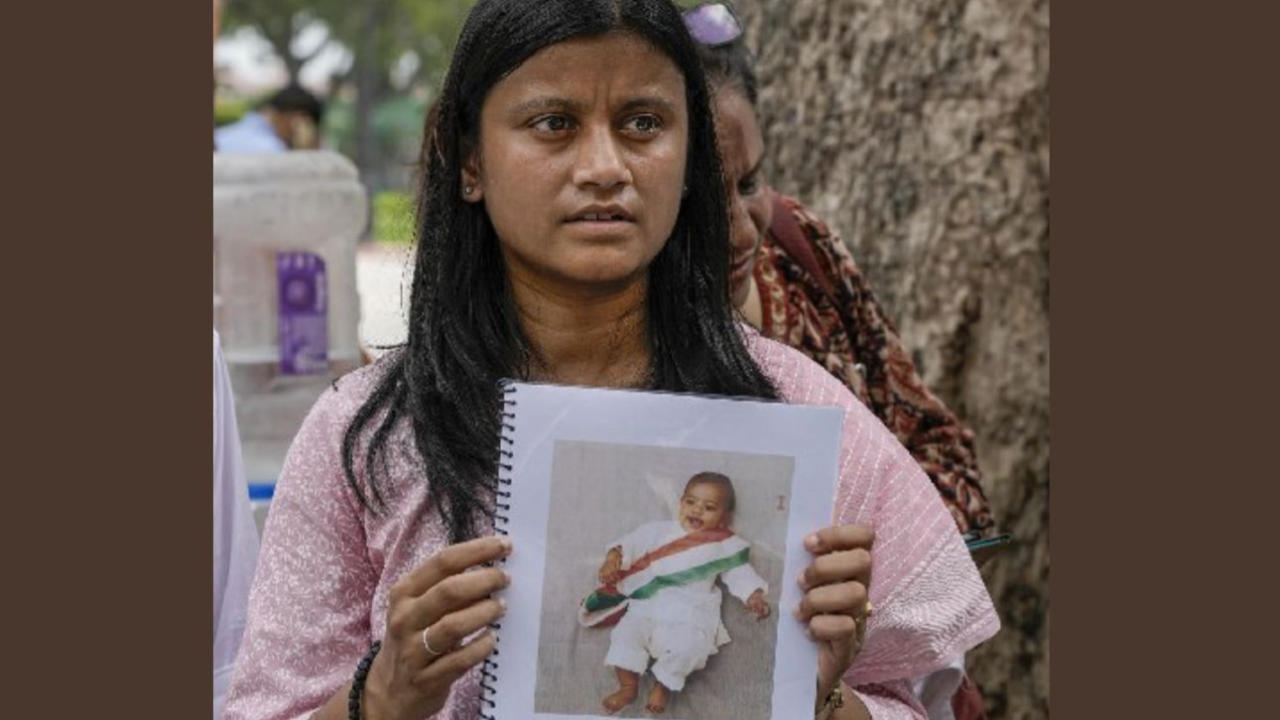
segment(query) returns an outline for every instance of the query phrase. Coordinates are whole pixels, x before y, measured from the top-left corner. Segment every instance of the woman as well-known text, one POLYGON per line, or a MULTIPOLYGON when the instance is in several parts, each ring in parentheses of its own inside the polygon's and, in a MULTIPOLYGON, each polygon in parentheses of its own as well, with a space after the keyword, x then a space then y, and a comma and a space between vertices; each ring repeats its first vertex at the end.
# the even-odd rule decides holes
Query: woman
MULTIPOLYGON (((757 78, 736 17, 727 3, 707 3, 684 12, 686 23, 697 42, 710 87, 730 209, 733 255, 731 270, 732 298, 747 321, 766 336, 799 349, 843 382, 902 442, 929 476, 961 533, 990 534, 995 526, 980 484, 972 434, 941 401, 925 387, 907 353, 841 239, 796 200, 776 194, 761 178, 764 143, 757 116, 757 78)), ((980 691, 963 673, 963 657, 956 657, 944 668, 912 683, 931 717, 975 720, 985 717, 980 691)))
POLYGON ((713 94, 718 134, 730 204, 733 253, 731 275, 733 298, 747 320, 765 336, 801 350, 845 384, 902 442, 929 476, 962 533, 991 534, 995 521, 981 487, 972 433, 922 382, 910 357, 841 239, 795 199, 781 196, 766 185, 760 173, 764 144, 756 113, 757 83, 752 61, 741 38, 741 27, 726 3, 708 3, 685 12, 685 20, 696 39, 713 94))
POLYGON ((501 570, 483 566, 513 550, 507 539, 488 536, 497 458, 500 378, 515 377, 562 383, 748 396, 841 406, 846 412, 834 526, 814 531, 806 545, 815 558, 804 575, 805 597, 796 614, 819 646, 818 714, 838 719, 923 716, 905 680, 992 635, 999 626, 978 574, 926 480, 907 454, 846 389, 798 353, 749 333, 735 322, 728 290, 729 232, 708 94, 695 48, 669 0, 481 0, 466 20, 441 97, 418 204, 419 235, 407 345, 339 381, 313 408, 288 454, 265 531, 243 647, 227 701, 227 718, 475 718, 480 710, 478 665, 495 646, 489 633, 461 642, 502 615, 503 607, 487 596, 507 583, 501 570))

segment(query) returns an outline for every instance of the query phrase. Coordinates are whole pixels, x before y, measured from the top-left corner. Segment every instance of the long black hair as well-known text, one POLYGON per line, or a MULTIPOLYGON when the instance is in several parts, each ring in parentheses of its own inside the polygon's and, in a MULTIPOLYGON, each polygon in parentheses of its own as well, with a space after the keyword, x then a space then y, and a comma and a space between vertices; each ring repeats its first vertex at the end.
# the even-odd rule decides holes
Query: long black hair
POLYGON ((655 389, 777 399, 777 391, 747 351, 731 305, 728 280, 729 248, 728 218, 707 87, 696 49, 670 0, 482 0, 472 10, 462 30, 433 120, 424 133, 423 169, 417 196, 417 247, 406 346, 392 350, 380 364, 385 370, 345 432, 342 450, 344 474, 362 504, 377 512, 384 502, 387 442, 397 422, 411 421, 415 448, 429 482, 429 495, 455 543, 473 537, 486 526, 497 476, 502 378, 529 378, 531 349, 516 315, 498 238, 482 204, 461 201, 461 165, 477 145, 482 104, 493 85, 542 48, 574 37, 597 36, 616 30, 633 32, 670 57, 685 76, 689 123, 687 187, 671 237, 648 268, 647 335, 652 357, 648 384, 655 389), (356 479, 356 458, 363 444, 366 488, 356 479))

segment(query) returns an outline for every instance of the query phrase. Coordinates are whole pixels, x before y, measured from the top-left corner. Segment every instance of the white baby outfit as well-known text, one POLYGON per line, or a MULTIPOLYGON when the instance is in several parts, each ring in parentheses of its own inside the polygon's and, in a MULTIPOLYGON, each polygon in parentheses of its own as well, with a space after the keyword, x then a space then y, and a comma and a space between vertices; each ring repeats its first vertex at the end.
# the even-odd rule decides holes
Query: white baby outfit
MULTIPOLYGON (((665 587, 647 599, 630 599, 627 611, 611 632, 611 642, 604 664, 643 674, 651 657, 655 660, 652 670, 654 677, 670 690, 681 691, 689 673, 705 667, 707 658, 731 640, 720 618, 722 592, 715 586, 716 574, 680 585, 665 587)), ((689 534, 675 521, 660 521, 643 525, 605 548, 621 547, 623 570, 645 554, 689 534)), ((718 576, 733 595, 744 602, 757 590, 767 591, 767 584, 748 562, 722 572, 718 576)), ((658 561, 674 568, 681 561, 678 553, 658 561)))

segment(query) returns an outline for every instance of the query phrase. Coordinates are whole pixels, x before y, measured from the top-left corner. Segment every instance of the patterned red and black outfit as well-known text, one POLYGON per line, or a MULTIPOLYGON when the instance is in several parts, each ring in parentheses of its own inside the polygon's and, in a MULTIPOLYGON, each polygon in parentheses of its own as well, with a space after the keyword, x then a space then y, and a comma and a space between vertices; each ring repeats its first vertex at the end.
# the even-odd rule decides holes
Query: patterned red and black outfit
POLYGON ((757 256, 754 272, 761 303, 762 335, 799 349, 845 384, 871 410, 910 452, 936 487, 962 534, 974 530, 989 534, 994 525, 988 502, 981 488, 972 432, 924 385, 908 353, 842 240, 795 199, 774 193, 772 222, 757 256))
MULTIPOLYGON (((772 192, 773 217, 758 254, 753 272, 761 302, 762 335, 799 349, 846 385, 894 434, 930 478, 961 533, 976 531, 985 536, 993 533, 994 523, 988 502, 981 488, 972 432, 925 386, 893 326, 840 238, 795 199, 772 192)), ((981 692, 967 675, 963 675, 949 703, 954 720, 986 720, 981 692)))

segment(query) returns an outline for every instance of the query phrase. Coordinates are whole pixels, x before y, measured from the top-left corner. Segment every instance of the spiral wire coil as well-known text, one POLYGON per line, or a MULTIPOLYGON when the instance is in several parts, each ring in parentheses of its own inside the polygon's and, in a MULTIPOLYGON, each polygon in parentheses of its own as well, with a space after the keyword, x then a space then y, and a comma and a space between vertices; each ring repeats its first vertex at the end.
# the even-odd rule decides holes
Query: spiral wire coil
MULTIPOLYGON (((500 425, 494 505, 492 515, 495 533, 508 535, 509 514, 510 508, 513 464, 514 426, 517 388, 510 380, 504 380, 499 383, 500 401, 500 425)), ((499 666, 500 621, 489 624, 495 634, 495 648, 491 655, 483 661, 481 672, 481 709, 479 715, 485 720, 497 720, 492 712, 496 705, 494 697, 497 692, 495 685, 499 666)), ((504 558, 498 563, 505 564, 504 558)))

